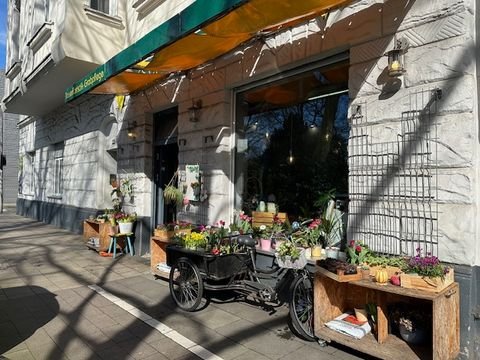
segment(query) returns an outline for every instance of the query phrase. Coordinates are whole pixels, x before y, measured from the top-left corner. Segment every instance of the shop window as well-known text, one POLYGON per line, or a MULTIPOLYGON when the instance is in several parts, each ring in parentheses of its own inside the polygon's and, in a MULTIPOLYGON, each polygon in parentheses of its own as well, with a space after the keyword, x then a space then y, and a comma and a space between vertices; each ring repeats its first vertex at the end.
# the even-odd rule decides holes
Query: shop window
POLYGON ((320 209, 315 203, 322 195, 334 189, 337 197, 348 197, 348 175, 347 146, 350 127, 347 119, 348 101, 348 61, 344 60, 339 62, 290 76, 282 74, 283 78, 254 88, 238 92, 236 98, 236 115, 235 208, 250 212, 257 209, 260 201, 276 203, 279 211, 287 213, 290 218, 309 218, 317 216, 320 209))

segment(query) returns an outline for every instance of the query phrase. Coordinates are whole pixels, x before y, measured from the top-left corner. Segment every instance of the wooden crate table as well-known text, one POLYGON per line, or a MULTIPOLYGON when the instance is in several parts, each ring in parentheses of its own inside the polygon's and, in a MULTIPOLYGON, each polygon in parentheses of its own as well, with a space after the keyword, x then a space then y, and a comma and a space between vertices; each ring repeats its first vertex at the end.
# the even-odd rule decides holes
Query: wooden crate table
POLYGON ((169 238, 153 236, 150 239, 150 247, 151 255, 150 259, 151 271, 153 275, 160 277, 164 279, 169 279, 169 272, 158 269, 157 266, 158 264, 165 263, 166 265, 166 247, 170 242, 169 238))
POLYGON ((83 236, 86 241, 86 246, 91 249, 98 251, 105 251, 109 248, 110 242, 109 230, 110 224, 105 222, 105 223, 100 222, 93 220, 84 220, 83 225, 83 236), (97 247, 87 242, 91 238, 99 238, 99 246, 97 247))
POLYGON ((338 282, 321 272, 316 272, 314 282, 314 327, 316 336, 327 341, 333 341, 382 359, 397 359, 401 360, 412 359, 429 359, 440 360, 453 359, 458 355, 460 345, 459 330, 460 326, 459 305, 459 288, 458 283, 453 283, 439 293, 428 292, 414 289, 408 289, 392 285, 380 285, 370 280, 359 280, 348 282, 338 282), (407 343, 397 336, 388 333, 389 326, 387 315, 387 309, 388 305, 396 302, 403 302, 420 305, 420 303, 431 309, 432 317, 432 343, 421 346, 414 346, 407 343), (377 307, 377 339, 371 333, 358 340, 327 328, 324 324, 340 315, 346 311, 364 307, 367 302, 375 303, 377 307))

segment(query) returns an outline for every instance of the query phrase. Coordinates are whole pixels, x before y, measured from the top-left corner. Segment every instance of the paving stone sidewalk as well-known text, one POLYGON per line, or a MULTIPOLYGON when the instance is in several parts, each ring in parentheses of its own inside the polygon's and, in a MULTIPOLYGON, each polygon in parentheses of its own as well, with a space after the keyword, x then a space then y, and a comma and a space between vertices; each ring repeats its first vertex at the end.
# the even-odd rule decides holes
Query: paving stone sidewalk
POLYGON ((149 270, 149 260, 136 256, 121 256, 114 259, 101 257, 95 252, 87 249, 81 236, 14 214, 11 210, 0 214, 0 359, 171 359, 188 360, 193 359, 257 360, 270 359, 295 360, 363 359, 351 350, 333 346, 321 347, 317 344, 304 342, 293 336, 287 327, 287 309, 283 307, 269 312, 259 306, 241 301, 212 301, 201 311, 190 313, 179 311, 170 299, 167 282, 154 279, 149 270))

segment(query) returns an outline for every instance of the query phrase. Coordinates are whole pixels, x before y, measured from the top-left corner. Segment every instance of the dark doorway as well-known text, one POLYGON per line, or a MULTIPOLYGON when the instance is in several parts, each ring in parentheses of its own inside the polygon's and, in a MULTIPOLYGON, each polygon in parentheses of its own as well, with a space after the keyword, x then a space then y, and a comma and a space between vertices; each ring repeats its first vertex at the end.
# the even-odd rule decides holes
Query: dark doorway
POLYGON ((153 212, 154 226, 164 223, 164 224, 174 221, 175 206, 171 205, 166 205, 163 198, 163 191, 175 173, 178 167, 177 123, 178 113, 178 108, 176 107, 155 114, 154 119, 153 163, 154 185, 154 195, 153 212))

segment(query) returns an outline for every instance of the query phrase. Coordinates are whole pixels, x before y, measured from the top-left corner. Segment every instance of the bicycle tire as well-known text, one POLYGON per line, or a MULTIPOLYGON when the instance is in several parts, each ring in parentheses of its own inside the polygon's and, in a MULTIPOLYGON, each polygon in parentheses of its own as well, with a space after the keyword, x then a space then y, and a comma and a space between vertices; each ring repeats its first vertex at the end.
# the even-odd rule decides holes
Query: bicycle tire
POLYGON ((310 276, 298 275, 294 280, 291 286, 291 298, 289 304, 289 313, 291 325, 291 329, 294 334, 303 340, 312 342, 316 340, 313 324, 314 324, 313 308, 313 284, 310 276))
POLYGON ((180 257, 172 267, 169 276, 169 283, 170 295, 178 307, 185 311, 191 312, 196 310, 202 301, 204 288, 202 278, 198 267, 189 259, 185 257, 180 257))

